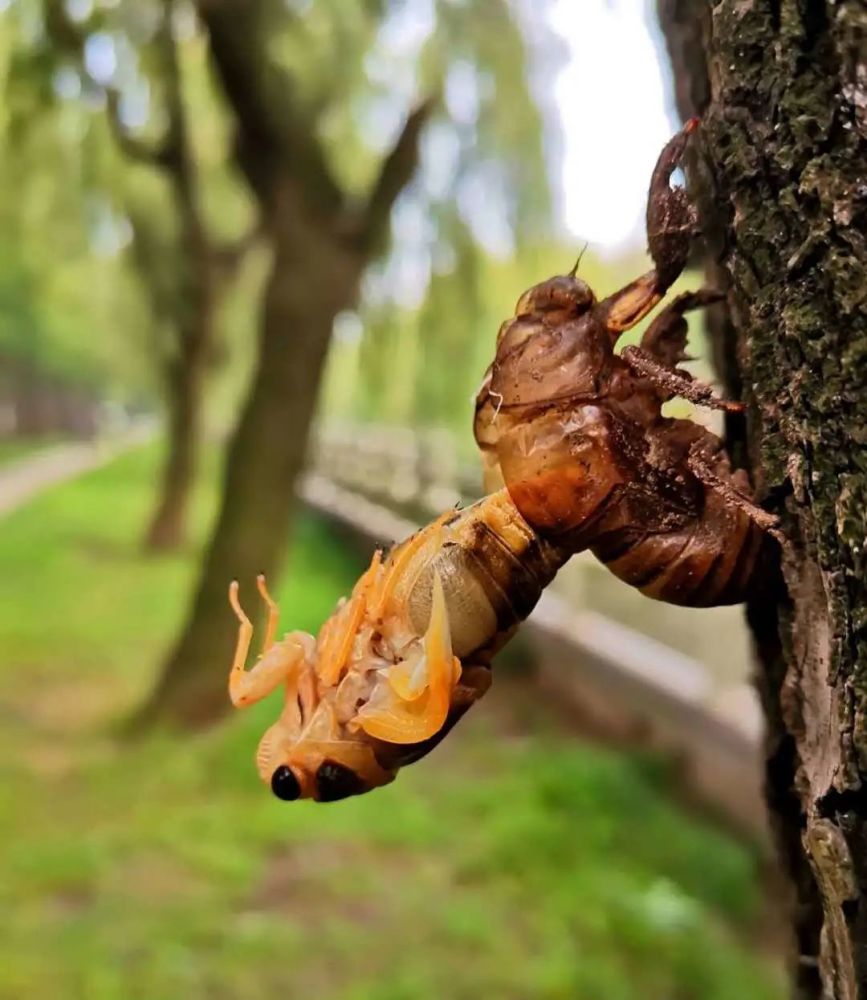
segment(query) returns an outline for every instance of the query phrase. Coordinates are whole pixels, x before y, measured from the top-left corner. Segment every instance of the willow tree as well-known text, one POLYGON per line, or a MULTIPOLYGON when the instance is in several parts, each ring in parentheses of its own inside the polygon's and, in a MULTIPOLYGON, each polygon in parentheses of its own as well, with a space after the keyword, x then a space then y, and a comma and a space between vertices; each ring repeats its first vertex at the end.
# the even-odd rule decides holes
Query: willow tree
MULTIPOLYGON (((218 228, 204 211, 206 173, 191 120, 192 83, 184 74, 179 29, 186 8, 174 0, 94 6, 83 16, 74 16, 64 0, 44 0, 45 41, 34 49, 33 58, 53 71, 74 71, 82 82, 81 101, 87 119, 104 110, 106 126, 124 168, 102 179, 121 206, 131 228, 130 258, 150 307, 155 333, 152 353, 167 415, 166 441, 155 506, 146 531, 146 547, 155 550, 177 549, 186 539, 187 510, 197 470, 202 434, 206 379, 216 353, 218 308, 254 235, 231 242, 218 235, 218 228), (139 167, 151 172, 163 183, 168 204, 143 196, 139 167), (132 126, 127 108, 137 102, 146 106, 145 120, 132 126)), ((195 42, 195 24, 188 24, 185 34, 195 42)))
MULTIPOLYGON (((467 127, 453 73, 481 77, 516 99, 478 129, 477 163, 500 156, 506 184, 521 180, 522 161, 506 162, 501 154, 521 148, 540 156, 520 133, 521 112, 529 106, 520 37, 504 0, 478 5, 441 3, 427 27, 427 40, 408 72, 390 80, 386 44, 390 17, 408 16, 423 25, 429 4, 405 4, 389 12, 387 4, 354 0, 338 5, 291 6, 275 0, 201 0, 198 10, 207 32, 214 71, 235 125, 235 161, 256 200, 273 261, 260 306, 260 335, 255 372, 227 458, 221 506, 189 614, 141 722, 164 716, 192 724, 209 721, 226 709, 222 664, 233 645, 236 624, 226 610, 226 583, 235 576, 249 586, 258 571, 273 577, 279 570, 294 501, 293 485, 303 463, 306 442, 335 316, 356 306, 364 272, 388 247, 392 209, 416 173, 423 129, 430 120, 454 131, 467 127), (359 108, 371 111, 376 100, 405 105, 404 119, 383 154, 372 154, 359 108), (435 99, 444 81, 445 102, 435 99)), ((511 189, 510 201, 521 203, 520 195, 511 189)))
POLYGON ((33 43, 38 22, 33 5, 21 2, 9 6, 0 21, 0 82, 4 99, 0 103, 0 294, 0 397, 15 413, 14 428, 23 433, 92 431, 90 406, 108 398, 142 400, 150 389, 138 345, 144 334, 135 293, 116 251, 123 226, 92 180, 103 144, 79 128, 80 118, 66 105, 55 101, 48 61, 38 59, 33 43), (63 183, 57 183, 57 165, 62 163, 63 183), (117 329, 123 329, 126 340, 120 344, 117 329), (67 407, 74 427, 63 419, 67 407))
POLYGON ((798 952, 793 966, 799 997, 850 999, 867 996, 867 540, 867 172, 867 11, 860 0, 723 0, 710 5, 664 0, 659 7, 673 62, 681 112, 702 114, 703 145, 691 176, 708 242, 710 282, 728 292, 725 312, 715 317, 716 349, 731 391, 749 403, 749 420, 731 422, 729 435, 767 506, 781 515, 786 536, 778 588, 757 598, 748 609, 757 648, 759 685, 767 722, 767 797, 783 864, 794 886, 792 909, 798 952))

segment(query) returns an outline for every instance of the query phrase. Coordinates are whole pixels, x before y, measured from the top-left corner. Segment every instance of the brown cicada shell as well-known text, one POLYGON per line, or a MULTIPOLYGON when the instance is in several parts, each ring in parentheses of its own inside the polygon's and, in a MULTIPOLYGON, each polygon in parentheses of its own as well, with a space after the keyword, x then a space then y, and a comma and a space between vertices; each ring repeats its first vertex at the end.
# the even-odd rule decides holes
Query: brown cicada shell
POLYGON ((774 518, 752 502, 745 474, 732 471, 723 443, 715 434, 690 420, 663 417, 661 405, 676 395, 713 408, 740 410, 742 405, 718 399, 711 389, 680 368, 687 337, 686 312, 718 301, 719 293, 705 289, 679 296, 650 324, 639 345, 614 353, 619 337, 649 313, 683 269, 696 220, 682 189, 672 189, 668 183, 698 122, 692 121, 664 147, 651 180, 647 217, 648 241, 655 268, 601 302, 574 272, 544 281, 520 297, 513 317, 499 330, 495 357, 477 398, 475 435, 484 457, 490 486, 499 472, 518 511, 535 531, 571 554, 589 548, 618 577, 658 600, 695 607, 741 602, 756 580, 774 518))

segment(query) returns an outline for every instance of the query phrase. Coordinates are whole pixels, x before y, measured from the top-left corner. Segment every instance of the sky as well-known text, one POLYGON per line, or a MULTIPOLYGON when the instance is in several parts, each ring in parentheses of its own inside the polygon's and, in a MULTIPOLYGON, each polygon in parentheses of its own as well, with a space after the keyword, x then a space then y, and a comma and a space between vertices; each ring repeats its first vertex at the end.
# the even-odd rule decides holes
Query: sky
POLYGON ((562 38, 568 49, 568 58, 554 81, 554 102, 560 118, 563 145, 559 177, 555 177, 565 227, 577 240, 588 240, 594 249, 615 252, 643 243, 642 227, 649 176, 659 151, 678 125, 669 115, 663 73, 643 0, 554 0, 549 15, 549 26, 562 38))
MULTIPOLYGON (((668 109, 666 64, 655 37, 647 0, 510 0, 527 43, 530 84, 543 116, 554 209, 565 240, 579 246, 586 242, 597 255, 613 257, 645 246, 643 219, 649 178, 660 149, 678 126, 668 109), (559 53, 552 50, 551 32, 562 40, 559 53)), ((366 67, 369 77, 383 87, 382 96, 366 107, 364 133, 384 150, 391 145, 416 94, 419 52, 437 22, 433 0, 396 5, 383 25, 366 67)), ((509 256, 514 250, 513 234, 507 220, 506 197, 498 188, 498 174, 476 167, 452 190, 460 147, 453 127, 432 124, 422 139, 422 186, 429 198, 454 197, 477 242, 495 256, 509 256)), ((432 265, 432 243, 423 203, 402 197, 393 214, 394 245, 400 248, 383 268, 372 268, 365 282, 365 297, 372 302, 389 297, 410 309, 423 301, 432 265)), ((480 112, 480 83, 472 66, 457 60, 445 81, 444 96, 452 121, 471 129, 480 112)))

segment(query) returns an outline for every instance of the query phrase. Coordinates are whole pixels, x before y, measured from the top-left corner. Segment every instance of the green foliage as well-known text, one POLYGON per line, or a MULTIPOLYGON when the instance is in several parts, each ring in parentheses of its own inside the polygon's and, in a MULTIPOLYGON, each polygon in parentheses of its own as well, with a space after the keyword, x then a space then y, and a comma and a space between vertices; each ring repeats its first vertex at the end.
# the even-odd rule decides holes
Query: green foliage
MULTIPOLYGON (((176 292, 184 266, 176 203, 161 171, 126 154, 111 131, 106 93, 116 95, 123 130, 152 150, 157 148, 166 130, 164 69, 154 51, 163 3, 97 3, 70 17, 73 8, 54 0, 19 0, 0 21, 0 63, 7 105, 2 121, 4 153, 0 166, 0 348, 8 355, 26 358, 40 370, 128 399, 161 392, 163 367, 178 351, 175 319, 164 305, 176 292), (87 61, 87 46, 98 37, 104 44, 103 66, 87 61), (142 284, 141 246, 147 246, 153 266, 142 284)), ((203 181, 203 201, 215 239, 232 240, 249 225, 250 210, 246 193, 226 169, 227 124, 209 78, 206 44, 189 8, 179 3, 175 31, 197 172, 203 181)), ((247 340, 253 319, 233 323, 231 341, 247 340)), ((257 285, 246 282, 247 310, 257 285)), ((227 355, 225 348, 215 353, 217 361, 227 355)))
POLYGON ((123 225, 109 197, 92 182, 105 153, 99 137, 82 130, 80 114, 68 105, 57 105, 46 111, 51 82, 47 57, 37 56, 37 11, 33 4, 19 3, 0 19, 0 75, 5 85, 5 105, 0 121, 4 151, 0 163, 0 353, 26 361, 41 371, 109 393, 126 387, 128 397, 148 385, 141 373, 141 357, 129 349, 141 327, 140 304, 114 253, 115 242, 123 237, 123 225))
MULTIPOLYGON (((457 383, 448 376, 462 354, 466 330, 479 328, 485 264, 478 259, 483 190, 503 240, 499 254, 550 233, 549 196, 539 111, 529 92, 524 41, 506 0, 482 4, 417 1, 348 0, 338 5, 261 1, 270 54, 289 77, 304 123, 318 139, 350 206, 365 199, 408 110, 431 93, 441 98, 424 136, 421 174, 401 200, 419 220, 414 234, 399 226, 393 254, 377 268, 364 296, 365 340, 353 395, 362 397, 358 410, 377 419, 438 423, 464 416, 472 379, 466 364, 457 383), (399 316, 406 295, 422 294, 429 266, 433 274, 417 329, 399 316), (406 283, 399 262, 414 257, 423 276, 406 283), (389 360, 401 355, 396 374, 389 360)), ((0 58, 7 100, 3 123, 7 149, 0 168, 0 349, 32 358, 38 368, 84 378, 122 395, 156 392, 162 367, 177 347, 150 289, 141 287, 134 250, 146 243, 158 250, 149 280, 164 299, 179 274, 176 210, 160 172, 125 157, 108 125, 106 89, 117 94, 124 129, 137 141, 156 146, 166 126, 164 70, 154 46, 163 6, 155 0, 93 3, 76 9, 56 0, 18 0, 0 20, 0 58), (113 67, 107 76, 85 58, 85 46, 97 36, 110 48, 113 67)), ((233 239, 249 225, 252 213, 245 187, 227 166, 232 139, 230 119, 208 71, 207 40, 190 7, 178 2, 175 23, 183 89, 208 227, 218 239, 233 239)), ((225 424, 248 368, 260 266, 244 278, 228 309, 215 361, 231 360, 214 392, 214 412, 225 424)), ((557 46, 549 45, 548 59, 558 59, 557 46)))
MULTIPOLYGON (((0 540, 0 642, 4 650, 0 700, 7 723, 0 732, 0 833, 3 843, 4 932, 0 941, 0 996, 37 999, 62 996, 128 1000, 174 997, 312 996, 348 1000, 467 998, 770 1000, 784 995, 775 973, 739 939, 758 919, 757 858, 748 848, 671 805, 664 771, 652 760, 583 746, 559 731, 527 691, 501 683, 438 750, 387 788, 331 807, 277 802, 259 782, 252 764, 254 745, 276 710, 273 698, 196 737, 162 734, 133 745, 117 744, 103 725, 148 687, 154 657, 180 615, 195 552, 158 560, 142 558, 130 540, 147 506, 156 455, 148 448, 44 495, 4 523, 0 540)), ((279 593, 286 627, 315 627, 354 581, 362 563, 316 519, 302 517, 291 550, 289 579, 279 593)), ((195 521, 203 527, 213 510, 215 468, 211 465, 195 521)))
MULTIPOLYGON (((489 359, 473 367, 478 332, 485 329, 494 295, 489 279, 519 259, 524 267, 533 256, 525 247, 551 239, 552 227, 540 113, 528 90, 525 43, 506 3, 470 4, 439 3, 434 7, 412 2, 394 5, 380 32, 385 37, 396 22, 415 20, 419 51, 404 55, 405 73, 421 90, 437 88, 442 100, 426 134, 419 180, 402 197, 391 257, 373 273, 361 311, 364 329, 361 347, 336 343, 331 361, 333 383, 326 391, 326 400, 337 416, 423 426, 468 427, 469 402, 489 359), (418 27, 423 9, 431 11, 426 34, 418 27)), ((393 55, 378 72, 381 78, 400 77, 401 57, 393 55)), ((549 39, 548 59, 558 59, 558 47, 549 39)), ((373 46, 389 52, 386 39, 373 46)), ((495 331, 503 312, 495 308, 495 331)))
POLYGON ((0 440, 0 470, 5 466, 12 465, 26 458, 32 457, 53 445, 63 444, 63 439, 59 437, 53 438, 49 436, 41 438, 37 441, 28 439, 14 438, 6 440, 0 440))

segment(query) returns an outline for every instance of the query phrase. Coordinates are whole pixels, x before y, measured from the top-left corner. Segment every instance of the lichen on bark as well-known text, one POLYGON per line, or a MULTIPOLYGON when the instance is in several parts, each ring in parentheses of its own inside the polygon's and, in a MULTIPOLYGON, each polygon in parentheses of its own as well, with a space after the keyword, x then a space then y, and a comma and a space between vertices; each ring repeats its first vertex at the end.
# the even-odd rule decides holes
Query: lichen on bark
POLYGON ((749 608, 759 655, 759 684, 768 721, 768 794, 784 859, 799 894, 794 916, 800 954, 798 979, 803 996, 867 996, 867 658, 867 550, 864 545, 867 480, 867 7, 856 0, 723 0, 707 4, 660 0, 660 14, 675 69, 680 110, 703 117, 703 143, 690 174, 707 238, 709 280, 728 289, 727 314, 713 320, 723 375, 749 406, 749 420, 730 424, 733 449, 746 460, 762 502, 782 516, 786 535, 779 592, 765 594, 749 608))

